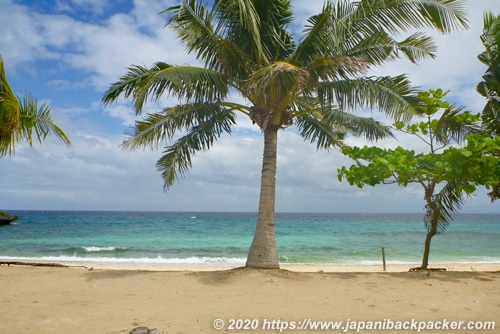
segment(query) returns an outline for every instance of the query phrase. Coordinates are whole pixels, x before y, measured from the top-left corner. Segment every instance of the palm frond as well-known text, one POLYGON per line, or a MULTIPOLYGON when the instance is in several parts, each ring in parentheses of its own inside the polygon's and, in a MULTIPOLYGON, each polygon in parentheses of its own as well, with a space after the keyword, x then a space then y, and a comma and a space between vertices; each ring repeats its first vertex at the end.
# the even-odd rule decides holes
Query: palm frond
POLYGON ((297 127, 304 138, 312 143, 316 143, 318 149, 328 149, 334 147, 342 147, 344 138, 348 134, 356 136, 363 136, 369 140, 376 140, 392 136, 391 128, 382 124, 372 118, 361 117, 345 112, 338 108, 333 107, 326 109, 321 107, 318 100, 314 98, 301 97, 296 100, 294 104, 294 114, 297 127))
POLYGON ((300 64, 307 63, 313 55, 319 52, 326 57, 356 56, 365 59, 376 66, 397 56, 399 50, 412 62, 428 57, 434 57, 435 46, 429 38, 421 34, 415 34, 401 42, 397 42, 390 36, 416 28, 434 28, 446 33, 467 26, 466 12, 463 0, 363 0, 356 2, 342 0, 335 3, 331 1, 326 1, 321 13, 310 18, 299 44, 292 58, 300 64))
POLYGON ((12 91, 6 77, 3 59, 0 54, 0 156, 5 155, 11 145, 12 137, 15 131, 19 128, 20 116, 20 112, 18 102, 16 96, 12 91))
POLYGON ((481 132, 481 128, 479 123, 472 120, 468 121, 463 121, 464 116, 469 115, 469 112, 464 112, 464 108, 452 105, 446 109, 438 120, 435 128, 434 137, 438 143, 445 145, 449 143, 450 139, 459 144, 465 141, 467 135, 481 132))
POLYGON ((328 36, 324 33, 325 27, 328 23, 329 18, 328 11, 329 13, 328 7, 330 4, 325 2, 322 12, 309 18, 305 27, 303 31, 303 34, 299 41, 299 43, 291 58, 295 62, 300 62, 297 60, 302 59, 304 63, 307 63, 307 59, 305 57, 312 55, 312 50, 322 49, 326 44, 322 42, 326 41, 320 37, 319 39, 320 35, 328 36))
POLYGON ((418 102, 415 97, 417 90, 412 87, 410 83, 404 75, 393 77, 365 77, 327 82, 322 83, 318 89, 318 97, 326 107, 337 105, 343 110, 352 110, 365 107, 373 109, 377 108, 395 120, 401 119, 406 120, 410 119, 414 113, 414 107, 418 102))
POLYGON ((185 174, 192 167, 192 156, 198 151, 209 149, 222 133, 231 133, 231 127, 236 123, 232 113, 228 113, 223 109, 219 113, 213 114, 211 118, 191 128, 187 134, 176 140, 174 144, 166 148, 162 157, 157 161, 156 168, 161 174, 164 181, 164 187, 166 191, 177 179, 185 174))
POLYGON ((135 126, 131 128, 129 135, 122 145, 122 147, 132 150, 149 146, 153 149, 157 149, 160 144, 173 139, 176 134, 185 131, 189 131, 190 128, 209 121, 213 118, 221 118, 223 114, 228 118, 227 123, 234 123, 234 113, 222 107, 217 103, 198 103, 196 104, 181 104, 174 107, 166 108, 161 112, 146 115, 143 120, 136 121, 135 126))
POLYGON ((288 27, 293 20, 292 6, 290 0, 276 0, 272 1, 264 0, 258 0, 253 2, 260 19, 260 30, 262 47, 270 62, 286 59, 296 46, 296 42, 291 32, 288 27))
MULTIPOLYGON (((149 69, 144 66, 132 66, 127 69, 128 70, 126 74, 120 77, 118 81, 112 84, 104 94, 101 100, 104 106, 114 102, 122 95, 126 98, 134 97, 135 91, 141 82, 146 80, 151 74, 149 69)), ((136 108, 136 114, 141 113, 142 107, 140 108, 136 108)), ((144 104, 145 100, 138 104, 144 104)))
POLYGON ((225 77, 219 72, 204 68, 192 66, 174 66, 157 72, 150 83, 145 83, 149 89, 148 93, 156 99, 160 98, 166 90, 171 94, 183 100, 199 102, 204 101, 217 101, 225 98, 228 93, 228 85, 225 77))
POLYGON ((346 52, 343 52, 347 49, 342 43, 348 41, 347 35, 349 31, 348 27, 348 23, 343 21, 346 16, 355 11, 356 7, 355 5, 345 1, 339 1, 336 8, 331 1, 326 1, 320 13, 309 18, 298 45, 290 57, 290 61, 304 66, 310 62, 315 54, 321 53, 323 57, 330 58, 335 58, 341 56, 347 56, 346 52))
POLYGON ((480 38, 486 50, 477 57, 487 68, 482 80, 477 87, 477 91, 486 98, 486 104, 481 114, 484 129, 494 135, 500 135, 500 52, 498 51, 500 48, 500 15, 495 15, 490 12, 485 12, 483 19, 484 21, 483 32, 480 38))
POLYGON ((128 136, 121 145, 123 148, 133 150, 149 146, 153 149, 157 149, 160 144, 161 144, 169 138, 167 125, 170 121, 168 118, 169 113, 167 109, 158 113, 148 114, 144 116, 143 120, 136 121, 134 125, 127 134, 128 136))
POLYGON ((132 97, 134 101, 134 109, 136 114, 140 114, 148 99, 151 98, 157 100, 166 92, 172 96, 188 101, 211 101, 223 99, 228 92, 228 87, 224 76, 217 72, 212 70, 193 66, 177 66, 171 65, 161 62, 157 62, 150 69, 143 66, 133 66, 129 67, 128 72, 110 87, 105 93, 102 99, 103 104, 106 105, 117 100, 121 94, 126 98, 132 97))
POLYGON ((357 116, 351 113, 347 113, 338 108, 331 108, 324 111, 324 119, 327 123, 340 125, 344 128, 346 132, 358 137, 363 136, 370 141, 374 141, 393 136, 390 126, 387 126, 371 118, 357 116))
POLYGON ((384 31, 379 31, 367 36, 360 38, 358 42, 350 46, 346 52, 349 56, 359 58, 365 60, 365 62, 371 66, 374 65, 381 65, 387 61, 391 61, 397 58, 397 50, 400 44, 384 31))
MULTIPOLYGON (((214 1, 213 13, 216 19, 214 25, 219 36, 239 50, 241 59, 246 59, 245 67, 241 69, 247 71, 266 66, 272 61, 284 59, 294 46, 294 40, 287 26, 292 20, 291 3, 287 0, 261 1, 239 0, 214 1)), ((242 75, 238 75, 239 79, 245 79, 242 75)))
POLYGON ((321 112, 319 110, 314 113, 312 112, 301 114, 295 118, 297 127, 301 135, 304 139, 316 144, 317 149, 329 149, 335 147, 342 147, 344 138, 347 133, 341 124, 338 128, 331 124, 326 123, 322 118, 321 112))
POLYGON ((483 126, 484 129, 493 135, 500 136, 500 99, 490 99, 486 104, 482 111, 481 117, 483 126))
POLYGON ((426 207, 428 211, 427 219, 424 219, 425 226, 429 232, 431 228, 429 216, 433 214, 438 214, 437 224, 440 231, 444 231, 448 226, 453 217, 453 215, 460 211, 465 201, 467 195, 462 190, 463 185, 467 183, 466 181, 456 179, 447 183, 433 198, 433 203, 436 205, 438 212, 433 212, 429 206, 426 207))
POLYGON ((413 63, 415 63, 426 58, 435 58, 434 52, 436 52, 437 48, 431 37, 427 36, 422 33, 418 32, 413 34, 401 42, 398 43, 398 49, 413 63))
POLYGON ((483 30, 480 38, 486 50, 480 54, 478 58, 482 63, 491 69, 491 67, 496 61, 497 65, 500 59, 500 55, 498 52, 498 48, 500 45, 500 15, 496 15, 491 12, 485 12, 483 15, 483 30))
POLYGON ((249 48, 256 52, 256 59, 261 59, 259 56, 263 54, 263 49, 255 50, 255 48, 262 48, 261 37, 261 27, 260 17, 257 12, 253 1, 243 0, 216 0, 214 4, 214 12, 216 13, 219 20, 218 31, 223 33, 221 35, 228 36, 233 42, 236 38, 247 37, 247 41, 249 48))
POLYGON ((20 112, 19 125, 18 129, 11 134, 9 141, 2 141, 0 144, 0 155, 13 154, 15 151, 15 147, 18 142, 26 142, 32 147, 34 136, 40 143, 50 135, 55 135, 57 138, 68 146, 71 146, 71 142, 63 130, 53 122, 51 115, 51 110, 45 102, 39 105, 38 100, 29 93, 27 93, 22 97, 16 97, 20 112))
POLYGON ((377 31, 369 35, 360 37, 359 41, 349 48, 348 53, 351 56, 363 59, 371 65, 381 65, 388 61, 396 60, 402 53, 409 60, 414 63, 427 58, 435 58, 435 53, 437 48, 431 37, 419 32, 411 35, 404 40, 398 42, 385 31, 377 31))
POLYGON ((41 143, 48 135, 52 134, 56 136, 60 141, 64 142, 67 146, 71 146, 71 143, 69 139, 62 129, 53 122, 51 115, 51 111, 46 102, 43 102, 39 107, 37 98, 33 97, 30 93, 26 93, 22 98, 18 97, 18 100, 20 108, 20 128, 18 132, 22 138, 32 144, 32 129, 34 129, 38 140, 41 143))
POLYGON ((331 81, 341 79, 347 79, 350 77, 356 76, 367 71, 369 64, 368 62, 361 58, 351 57, 341 57, 333 59, 331 58, 326 58, 318 54, 313 56, 311 61, 306 68, 309 73, 309 79, 308 88, 309 86, 311 91, 316 89, 318 82, 331 81))
POLYGON ((192 0, 185 0, 179 6, 170 7, 159 14, 169 14, 170 16, 166 25, 171 27, 176 31, 179 38, 186 44, 188 53, 198 51, 197 58, 210 63, 215 54, 207 54, 210 50, 214 50, 220 39, 214 30, 212 23, 213 18, 211 12, 203 3, 192 0))
MULTIPOLYGON (((204 62, 208 68, 226 74, 232 78, 244 80, 251 69, 249 65, 253 63, 249 61, 250 54, 237 43, 238 38, 229 38, 228 34, 235 33, 234 30, 239 26, 240 42, 246 41, 254 45, 249 39, 254 38, 260 39, 259 35, 253 38, 258 18, 255 14, 252 4, 245 0, 227 1, 216 1, 212 9, 207 8, 205 4, 192 0, 185 0, 181 5, 168 8, 163 13, 171 14, 167 25, 171 26, 185 44, 189 53, 196 52, 197 59, 204 62), (247 34, 240 30, 245 30, 247 34)), ((262 50, 258 55, 262 58, 262 50)), ((260 43, 256 46, 261 49, 260 43)), ((251 46, 253 51, 255 46, 251 46)))
POLYGON ((467 28, 468 26, 466 2, 462 0, 362 0, 358 2, 359 8, 356 13, 356 29, 362 34, 369 34, 376 31, 381 30, 394 34, 416 28, 431 28, 436 29, 444 33, 448 33, 462 27, 467 28))

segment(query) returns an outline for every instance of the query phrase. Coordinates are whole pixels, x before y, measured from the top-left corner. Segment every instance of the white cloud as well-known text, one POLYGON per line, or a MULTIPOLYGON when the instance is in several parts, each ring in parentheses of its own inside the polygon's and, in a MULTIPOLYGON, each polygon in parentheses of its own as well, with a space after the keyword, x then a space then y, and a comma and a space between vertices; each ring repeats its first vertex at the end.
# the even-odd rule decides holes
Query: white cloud
POLYGON ((77 13, 82 10, 89 11, 98 14, 102 13, 107 6, 109 1, 97 0, 69 0, 71 1, 63 0, 56 0, 56 5, 55 10, 59 12, 73 13, 77 13))
POLYGON ((31 59, 38 54, 43 47, 43 39, 39 36, 37 26, 30 17, 27 8, 23 6, 13 4, 11 0, 0 0, 0 6, 2 9, 0 12, 0 22, 8 29, 3 28, 0 37, 1 52, 6 64, 10 64, 13 68, 19 63, 31 59))

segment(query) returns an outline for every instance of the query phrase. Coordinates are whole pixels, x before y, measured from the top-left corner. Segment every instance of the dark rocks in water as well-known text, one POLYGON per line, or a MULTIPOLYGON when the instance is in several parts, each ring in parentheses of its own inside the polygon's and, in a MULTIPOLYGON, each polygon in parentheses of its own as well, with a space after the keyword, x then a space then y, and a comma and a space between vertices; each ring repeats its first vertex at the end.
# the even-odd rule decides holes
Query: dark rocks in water
POLYGON ((18 219, 18 217, 19 216, 15 215, 0 211, 0 225, 5 225, 9 224, 14 221, 18 219))

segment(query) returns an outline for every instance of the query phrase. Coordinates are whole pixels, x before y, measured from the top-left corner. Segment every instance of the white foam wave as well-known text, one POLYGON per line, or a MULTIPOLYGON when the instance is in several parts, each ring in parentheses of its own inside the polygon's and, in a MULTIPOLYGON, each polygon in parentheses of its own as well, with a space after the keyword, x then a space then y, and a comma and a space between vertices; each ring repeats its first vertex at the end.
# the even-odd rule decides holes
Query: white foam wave
POLYGON ((4 256, 0 257, 0 261, 13 261, 40 262, 73 263, 77 262, 86 263, 118 264, 158 265, 226 265, 230 266, 235 265, 244 265, 247 259, 243 258, 210 257, 169 258, 160 257, 154 258, 126 258, 104 257, 82 257, 74 255, 76 256, 53 256, 31 257, 18 257, 4 256))
POLYGON ((111 246, 107 247, 89 246, 86 246, 82 247, 85 251, 90 252, 110 251, 111 251, 119 249, 125 249, 127 248, 115 247, 111 246))

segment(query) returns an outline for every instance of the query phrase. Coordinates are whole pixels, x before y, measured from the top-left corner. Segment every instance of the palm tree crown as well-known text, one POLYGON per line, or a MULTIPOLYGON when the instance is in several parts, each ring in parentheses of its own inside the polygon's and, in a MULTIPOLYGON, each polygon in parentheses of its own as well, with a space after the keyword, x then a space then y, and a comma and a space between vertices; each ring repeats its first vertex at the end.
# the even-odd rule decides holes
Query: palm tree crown
POLYGON ((414 92, 405 76, 387 77, 364 77, 369 69, 403 56, 414 62, 427 57, 434 57, 435 46, 429 37, 419 32, 397 42, 394 35, 416 28, 433 28, 445 33, 466 25, 464 3, 460 0, 396 0, 326 1, 320 13, 310 17, 300 37, 296 39, 289 29, 289 24, 293 22, 291 0, 214 0, 211 6, 196 0, 184 0, 181 5, 169 8, 162 13, 169 15, 168 26, 173 28, 190 53, 194 53, 205 66, 178 66, 158 61, 151 67, 131 66, 126 74, 113 84, 102 98, 104 105, 113 102, 121 95, 133 99, 135 112, 139 115, 148 99, 158 99, 165 94, 182 101, 177 105, 146 116, 136 124, 131 135, 124 143, 125 148, 154 147, 168 141, 163 156, 157 161, 157 168, 161 172, 167 188, 191 167, 192 157, 197 151, 208 149, 224 133, 230 133, 235 123, 235 112, 243 113, 259 126, 264 134, 264 152, 258 222, 247 265, 274 268, 279 267, 274 238, 274 199, 276 163, 277 130, 294 124, 302 137, 322 148, 341 146, 345 134, 363 135, 370 139, 378 139, 391 134, 389 128, 370 118, 359 117, 349 112, 360 107, 376 107, 395 118, 402 117, 401 111, 409 112, 414 102, 414 92), (239 104, 228 101, 229 93, 235 91, 244 97, 248 104, 239 104))

